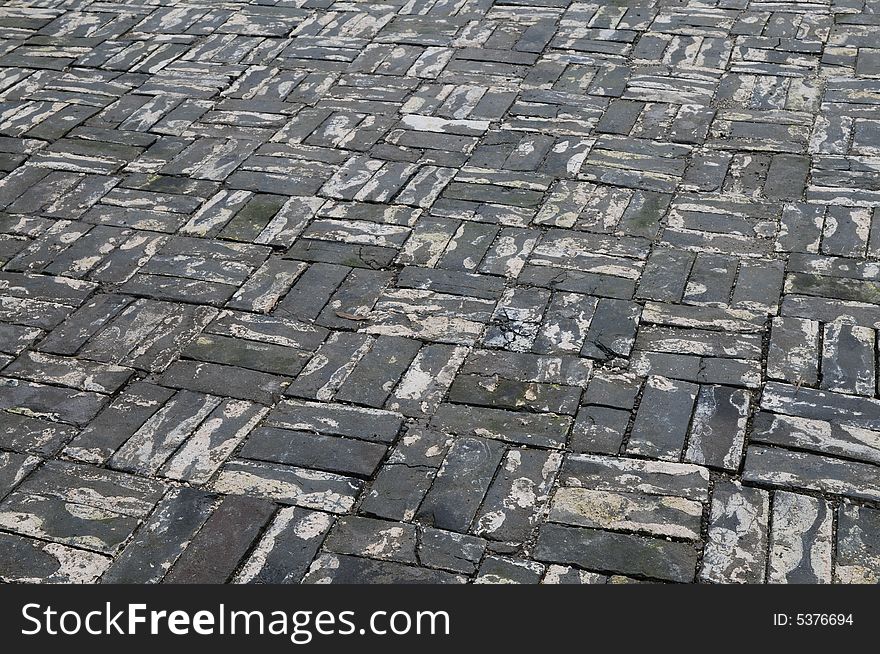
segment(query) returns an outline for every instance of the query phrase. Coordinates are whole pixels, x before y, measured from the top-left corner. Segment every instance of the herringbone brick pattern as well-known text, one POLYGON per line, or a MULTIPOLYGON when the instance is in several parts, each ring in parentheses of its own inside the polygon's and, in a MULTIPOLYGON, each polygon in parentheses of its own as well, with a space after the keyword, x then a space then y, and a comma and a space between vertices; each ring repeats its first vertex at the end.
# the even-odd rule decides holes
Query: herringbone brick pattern
POLYGON ((847 583, 880 581, 880 405, 877 370, 880 315, 880 7, 878 0, 388 0, 137 0, 7 0, 0 16, 0 580, 57 582, 784 582, 847 583))

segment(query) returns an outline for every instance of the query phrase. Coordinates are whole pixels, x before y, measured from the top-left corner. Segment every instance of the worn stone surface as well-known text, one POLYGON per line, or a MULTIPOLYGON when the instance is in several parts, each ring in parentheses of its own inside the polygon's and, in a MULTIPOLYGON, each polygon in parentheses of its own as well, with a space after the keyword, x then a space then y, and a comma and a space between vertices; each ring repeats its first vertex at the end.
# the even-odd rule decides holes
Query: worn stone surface
POLYGON ((768 582, 773 583, 831 583, 832 577, 833 510, 827 501, 808 496, 778 490, 773 496, 772 527, 770 535, 769 573, 768 582))
POLYGON ((762 583, 765 577, 766 555, 770 506, 769 493, 759 489, 745 488, 736 482, 720 482, 715 485, 712 502, 707 544, 704 552, 700 578, 709 581, 730 581, 736 583, 762 583))
POLYGON ((880 546, 878 542, 880 523, 880 512, 874 509, 849 505, 842 505, 839 510, 838 520, 837 545, 838 558, 835 570, 835 581, 841 583, 865 583, 876 584, 880 578, 880 546))
POLYGON ((540 528, 535 555, 540 560, 573 565, 598 571, 617 571, 626 574, 680 582, 693 582, 697 557, 697 552, 693 545, 637 535, 558 525, 547 523, 540 528))
POLYGON ((551 508, 549 519, 555 522, 611 530, 624 530, 641 531, 653 534, 695 540, 699 539, 702 504, 682 498, 613 493, 593 489, 562 487, 556 492, 551 508))
POLYGON ((242 566, 235 578, 237 583, 297 583, 301 580, 315 556, 332 522, 331 514, 303 510, 293 507, 287 507, 280 510, 242 566))
POLYGON ((331 0, 117 3, 14 0, 0 8, 0 582, 473 583, 854 583, 880 580, 880 398, 877 369, 880 322, 880 68, 875 1, 441 0, 378 2, 331 0))

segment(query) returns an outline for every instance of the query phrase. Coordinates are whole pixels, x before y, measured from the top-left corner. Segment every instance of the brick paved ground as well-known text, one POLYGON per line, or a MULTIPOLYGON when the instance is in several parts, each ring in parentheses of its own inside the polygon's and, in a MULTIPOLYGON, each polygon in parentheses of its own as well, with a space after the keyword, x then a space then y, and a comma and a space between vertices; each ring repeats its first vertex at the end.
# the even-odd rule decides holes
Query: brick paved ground
POLYGON ((880 286, 880 5, 877 0, 618 0, 594 4, 564 0, 263 0, 259 2, 12 0, 0 7, 0 574, 3 581, 248 582, 876 582, 880 577, 880 403, 876 371, 880 286))

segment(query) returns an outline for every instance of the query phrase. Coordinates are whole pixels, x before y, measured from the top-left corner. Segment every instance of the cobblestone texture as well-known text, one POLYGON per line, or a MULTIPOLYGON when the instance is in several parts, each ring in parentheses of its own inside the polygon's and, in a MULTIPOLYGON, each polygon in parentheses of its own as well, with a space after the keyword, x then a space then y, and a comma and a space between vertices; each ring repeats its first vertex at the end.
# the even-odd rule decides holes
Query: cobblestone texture
POLYGON ((270 582, 597 583, 658 582, 855 583, 880 581, 880 399, 877 374, 880 283, 880 3, 874 0, 619 0, 597 3, 562 0, 285 0, 9 1, 0 6, 0 580, 60 582, 270 582))

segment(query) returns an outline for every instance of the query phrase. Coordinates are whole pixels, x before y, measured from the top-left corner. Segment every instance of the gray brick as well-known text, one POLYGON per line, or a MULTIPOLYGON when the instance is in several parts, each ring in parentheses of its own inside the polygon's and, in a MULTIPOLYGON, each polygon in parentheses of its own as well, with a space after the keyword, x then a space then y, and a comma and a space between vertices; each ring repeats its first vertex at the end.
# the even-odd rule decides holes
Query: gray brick
POLYGON ((464 532, 468 530, 487 491, 503 455, 503 446, 499 442, 492 440, 469 438, 463 438, 456 441, 449 450, 433 484, 416 515, 416 519, 427 525, 444 529, 464 532), (468 480, 463 485, 462 480, 468 480))
POLYGON ((692 545, 630 534, 620 534, 590 529, 551 524, 545 524, 540 529, 534 556, 542 561, 573 565, 601 572, 625 574, 678 582, 693 582, 697 560, 697 552, 692 545))

